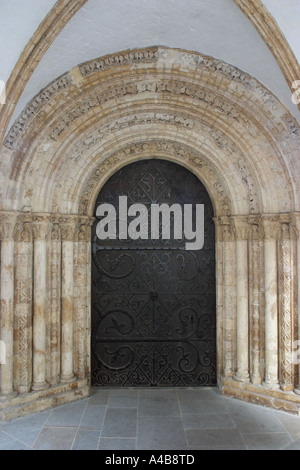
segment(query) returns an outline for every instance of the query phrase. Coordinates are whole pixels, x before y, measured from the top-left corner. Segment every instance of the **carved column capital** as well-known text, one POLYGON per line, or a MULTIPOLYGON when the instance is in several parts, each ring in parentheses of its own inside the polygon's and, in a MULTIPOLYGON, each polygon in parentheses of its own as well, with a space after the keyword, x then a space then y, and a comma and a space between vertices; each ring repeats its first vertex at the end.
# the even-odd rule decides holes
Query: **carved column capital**
POLYGON ((32 223, 30 215, 25 214, 27 215, 20 215, 17 219, 17 220, 14 232, 14 237, 15 241, 20 242, 27 242, 27 243, 31 242, 33 237, 32 230, 32 223))
POLYGON ((294 212, 292 216, 292 225, 293 231, 296 237, 296 238, 300 239, 300 212, 294 212))
POLYGON ((286 240, 290 239, 291 232, 290 229, 290 224, 288 223, 282 223, 281 226, 281 240, 286 240))
POLYGON ((48 234, 49 234, 50 224, 50 219, 49 215, 45 214, 39 215, 41 214, 33 214, 32 217, 32 231, 34 240, 45 240, 48 234))
POLYGON ((71 216, 65 216, 59 218, 60 229, 61 235, 61 239, 64 241, 75 241, 78 229, 77 221, 77 217, 71 216))
POLYGON ((263 238, 263 231, 261 222, 261 218, 262 217, 254 215, 256 216, 249 216, 248 219, 250 234, 250 239, 253 240, 262 240, 263 238))
POLYGON ((228 216, 221 216, 216 220, 219 230, 220 237, 220 241, 227 242, 234 241, 235 239, 234 227, 233 226, 232 219, 228 216))
POLYGON ((234 216, 233 219, 234 230, 236 238, 236 240, 245 240, 249 239, 250 233, 251 233, 250 228, 247 217, 241 216, 234 216))
POLYGON ((95 219, 96 218, 83 217, 79 217, 78 222, 77 233, 78 241, 82 241, 89 242, 91 239, 91 227, 95 219))
POLYGON ((266 215, 262 216, 262 225, 265 239, 270 239, 275 240, 279 238, 280 237, 281 227, 280 220, 278 216, 278 215, 266 215))
POLYGON ((60 224, 57 222, 53 223, 52 222, 51 231, 51 239, 54 240, 59 240, 61 239, 61 235, 60 224))
POLYGON ((17 218, 17 213, 5 212, 0 212, 0 240, 4 241, 5 240, 12 240, 14 237, 14 232, 16 224, 17 218))

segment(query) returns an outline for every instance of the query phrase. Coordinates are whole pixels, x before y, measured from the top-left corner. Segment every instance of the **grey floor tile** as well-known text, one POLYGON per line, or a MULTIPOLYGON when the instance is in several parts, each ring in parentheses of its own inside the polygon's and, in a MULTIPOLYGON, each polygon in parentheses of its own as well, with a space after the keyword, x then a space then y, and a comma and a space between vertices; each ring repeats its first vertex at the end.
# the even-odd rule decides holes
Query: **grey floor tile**
POLYGON ((266 433, 254 433, 250 434, 244 433, 243 438, 250 451, 251 450, 281 450, 293 442, 292 437, 287 433, 283 433, 270 432, 266 433))
POLYGON ((288 432, 289 432, 294 439, 300 437, 300 416, 295 416, 287 413, 279 412, 275 412, 275 414, 288 432))
POLYGON ((297 439, 287 446, 282 449, 284 450, 300 450, 300 438, 297 439))
POLYGON ((87 430, 100 430, 103 428, 103 424, 106 410, 106 406, 100 405, 96 405, 92 406, 88 406, 84 411, 80 425, 81 430, 83 430, 83 428, 87 430))
POLYGON ((123 395, 125 396, 119 395, 110 395, 110 397, 108 403, 108 407, 121 408, 137 408, 138 404, 138 396, 129 396, 123 395))
POLYGON ((101 389, 92 389, 91 394, 91 395, 88 400, 88 405, 107 405, 110 393, 109 391, 101 389))
POLYGON ((205 393, 207 394, 201 396, 200 395, 191 394, 189 397, 189 394, 179 394, 179 402, 180 408, 182 413, 210 413, 227 413, 227 405, 223 397, 215 396, 212 394, 205 393))
POLYGON ((0 431, 0 450, 31 450, 31 447, 27 446, 25 443, 23 443, 2 431, 0 431))
POLYGON ((182 389, 178 389, 177 391, 177 395, 179 399, 184 401, 187 400, 191 400, 193 401, 198 400, 209 401, 220 402, 224 403, 224 396, 222 396, 218 389, 214 388, 204 388, 194 389, 184 388, 182 389))
POLYGON ((213 446, 195 447, 191 446, 187 449, 192 450, 202 450, 200 451, 207 450, 227 450, 231 451, 238 450, 248 450, 247 446, 246 445, 228 446, 215 446, 211 445, 213 446))
POLYGON ((128 438, 101 438, 100 441, 98 449, 101 450, 136 450, 136 439, 128 438))
POLYGON ((180 416, 180 411, 177 397, 175 392, 172 394, 167 392, 161 391, 149 391, 140 395, 139 402, 139 407, 138 412, 139 416, 180 416))
POLYGON ((154 387, 155 388, 149 389, 143 389, 139 390, 139 397, 149 398, 150 397, 160 398, 177 399, 177 394, 176 390, 164 389, 158 389, 154 387))
POLYGON ((137 408, 107 408, 102 431, 101 437, 127 437, 136 438, 137 428, 137 408))
POLYGON ((194 414, 190 413, 191 414, 182 414, 183 425, 185 429, 222 429, 237 428, 234 422, 229 414, 209 413, 203 413, 199 414, 195 413, 194 414))
POLYGON ((208 430, 210 429, 202 430, 193 429, 191 430, 187 429, 186 433, 188 445, 192 447, 220 446, 224 447, 227 446, 233 447, 234 446, 242 446, 246 443, 243 440, 241 435, 237 429, 227 428, 229 429, 220 429, 208 430))
POLYGON ((236 403, 230 405, 230 412, 232 418, 239 430, 243 433, 275 432, 285 432, 286 430, 283 425, 272 410, 260 406, 244 403, 236 403))
POLYGON ((2 430, 14 438, 32 447, 48 418, 49 413, 48 411, 29 415, 22 418, 19 418, 5 424, 2 428, 2 430))
POLYGON ((79 426, 80 423, 87 404, 86 400, 82 401, 64 405, 56 408, 51 411, 47 421, 47 426, 79 426))
POLYGON ((132 397, 137 397, 139 396, 139 392, 136 388, 135 390, 127 388, 114 388, 109 391, 110 397, 113 396, 132 397))
POLYGON ((34 446, 35 449, 40 450, 70 450, 72 446, 78 427, 49 427, 45 426, 42 431, 34 446))
POLYGON ((137 450, 183 450, 187 449, 187 445, 184 431, 181 418, 180 417, 166 416, 162 417, 156 416, 139 416, 138 421, 138 431, 137 450))
POLYGON ((74 442, 72 448, 72 450, 97 450, 100 438, 100 431, 83 430, 79 430, 77 434, 74 442))

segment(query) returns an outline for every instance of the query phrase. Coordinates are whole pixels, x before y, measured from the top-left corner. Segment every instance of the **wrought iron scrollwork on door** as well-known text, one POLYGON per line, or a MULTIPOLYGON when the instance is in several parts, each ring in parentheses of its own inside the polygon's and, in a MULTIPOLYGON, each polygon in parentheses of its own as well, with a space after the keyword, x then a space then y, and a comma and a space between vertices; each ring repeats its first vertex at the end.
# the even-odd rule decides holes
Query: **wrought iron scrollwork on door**
POLYGON ((155 239, 99 240, 96 234, 96 222, 93 228, 92 255, 92 381, 93 385, 126 386, 207 386, 216 384, 216 317, 215 294, 215 237, 212 206, 208 193, 197 177, 181 166, 163 160, 153 159, 130 164, 119 171, 103 186, 95 205, 107 203, 117 206, 119 195, 126 195, 130 204, 143 203, 147 208, 154 204, 205 204, 205 239, 203 249, 195 251, 186 251, 184 239, 155 239))

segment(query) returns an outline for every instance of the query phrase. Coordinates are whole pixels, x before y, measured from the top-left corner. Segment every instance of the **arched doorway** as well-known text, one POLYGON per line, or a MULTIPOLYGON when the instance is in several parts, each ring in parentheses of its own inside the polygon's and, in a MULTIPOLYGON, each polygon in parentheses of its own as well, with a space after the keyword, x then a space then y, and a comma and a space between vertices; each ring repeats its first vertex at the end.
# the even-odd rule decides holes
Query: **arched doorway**
POLYGON ((182 166, 165 160, 149 159, 127 165, 112 176, 101 189, 95 205, 95 216, 101 214, 94 223, 92 241, 92 383, 99 386, 211 386, 216 384, 216 315, 215 270, 215 234, 212 203, 206 189, 196 176, 182 166), (189 229, 196 234, 196 221, 201 222, 195 208, 204 205, 204 243, 201 249, 188 249, 187 238, 189 210, 192 210, 192 224, 189 229), (159 233, 155 235, 153 204, 173 209, 166 213, 171 225, 166 225, 162 215, 159 219, 159 233), (105 233, 110 227, 115 235, 104 240, 105 233), (103 221, 102 230, 99 240, 99 219, 103 221), (109 220, 107 211, 112 205, 114 209, 109 220), (103 211, 96 212, 98 207, 103 207, 103 211))

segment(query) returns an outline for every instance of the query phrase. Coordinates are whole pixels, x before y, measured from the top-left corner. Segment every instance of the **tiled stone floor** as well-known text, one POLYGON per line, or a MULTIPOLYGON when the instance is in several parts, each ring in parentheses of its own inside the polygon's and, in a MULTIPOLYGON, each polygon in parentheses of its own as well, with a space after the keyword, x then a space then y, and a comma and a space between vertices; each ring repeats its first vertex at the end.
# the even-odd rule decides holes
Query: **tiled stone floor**
POLYGON ((239 401, 222 396, 216 388, 203 389, 94 389, 90 397, 71 404, 61 406, 51 410, 29 415, 9 422, 0 422, 0 450, 40 449, 45 450, 193 450, 201 449, 252 450, 300 450, 300 417, 239 401))

